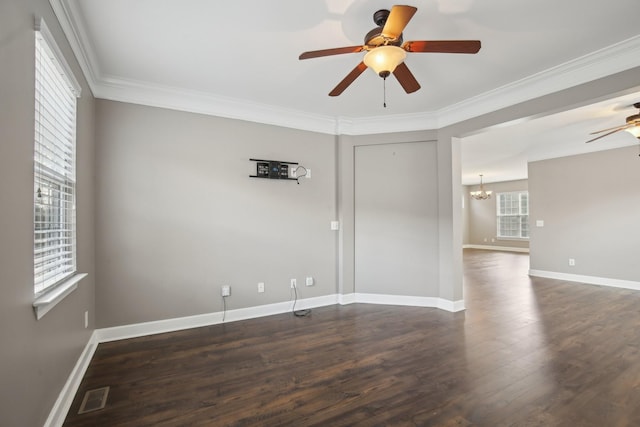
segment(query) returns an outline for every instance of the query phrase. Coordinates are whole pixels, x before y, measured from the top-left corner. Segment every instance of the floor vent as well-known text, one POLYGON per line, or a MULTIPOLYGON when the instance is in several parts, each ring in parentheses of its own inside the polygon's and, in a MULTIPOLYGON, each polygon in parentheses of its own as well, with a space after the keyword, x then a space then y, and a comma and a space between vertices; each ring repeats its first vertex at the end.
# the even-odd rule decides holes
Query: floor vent
POLYGON ((109 390, 109 386, 105 387, 87 391, 85 394, 79 410, 77 414, 82 414, 102 409, 105 407, 109 390))

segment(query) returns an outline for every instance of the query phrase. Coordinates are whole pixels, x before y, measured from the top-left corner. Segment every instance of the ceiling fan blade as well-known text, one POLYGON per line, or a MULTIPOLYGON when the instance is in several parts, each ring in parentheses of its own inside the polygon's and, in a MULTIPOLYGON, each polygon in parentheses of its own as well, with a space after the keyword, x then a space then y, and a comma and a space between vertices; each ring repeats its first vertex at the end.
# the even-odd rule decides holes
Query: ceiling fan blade
POLYGON ((393 73, 407 94, 408 93, 412 93, 420 89, 420 85, 415 78, 407 66, 403 61, 396 68, 393 73))
POLYGON ((621 127, 614 130, 599 136, 590 140, 586 141, 586 143, 589 143, 605 137, 612 134, 620 131, 625 129, 627 127, 621 127))
POLYGON ((300 60, 326 56, 336 55, 341 54, 356 53, 360 52, 364 50, 364 46, 353 46, 312 51, 302 53, 299 57, 300 60))
POLYGON ((329 92, 329 96, 337 96, 341 94, 363 71, 367 69, 367 67, 364 62, 360 62, 330 93, 329 92))
POLYGON ((400 5, 394 5, 392 8, 382 31, 382 35, 394 39, 398 39, 406 26, 418 9, 412 6, 400 5))
POLYGON ((623 125, 609 128, 596 131, 590 133, 590 135, 594 135, 600 133, 612 130, 619 130, 617 129, 623 130, 628 128, 634 126, 634 124, 626 124, 628 125, 623 125))
POLYGON ((432 41, 408 41, 404 43, 402 47, 408 52, 426 53, 430 52, 439 53, 458 53, 475 54, 481 49, 481 42, 478 40, 434 40, 432 41))

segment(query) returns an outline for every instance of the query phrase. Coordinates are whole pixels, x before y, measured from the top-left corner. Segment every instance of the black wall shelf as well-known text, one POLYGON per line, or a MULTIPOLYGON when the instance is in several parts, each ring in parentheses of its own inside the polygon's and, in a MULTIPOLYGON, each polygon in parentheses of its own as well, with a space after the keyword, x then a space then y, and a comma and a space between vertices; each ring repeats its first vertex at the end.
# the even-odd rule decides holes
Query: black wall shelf
POLYGON ((296 181, 298 179, 289 177, 289 165, 298 165, 298 162, 292 162, 272 160, 256 159, 251 158, 250 161, 256 162, 256 175, 249 175, 250 178, 272 179, 279 180, 289 180, 296 181))

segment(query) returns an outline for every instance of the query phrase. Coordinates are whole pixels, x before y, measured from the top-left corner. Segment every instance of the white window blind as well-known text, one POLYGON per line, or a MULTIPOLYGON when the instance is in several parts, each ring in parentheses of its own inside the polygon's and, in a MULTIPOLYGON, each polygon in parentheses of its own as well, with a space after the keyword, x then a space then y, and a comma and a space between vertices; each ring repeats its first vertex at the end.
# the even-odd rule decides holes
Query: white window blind
POLYGON ((80 95, 79 87, 45 25, 41 20, 36 27, 35 78, 34 213, 34 293, 39 294, 74 274, 76 269, 75 156, 76 122, 76 98, 80 95))
POLYGON ((499 238, 524 239, 529 239, 528 212, 528 191, 517 192, 497 193, 497 235, 499 238))

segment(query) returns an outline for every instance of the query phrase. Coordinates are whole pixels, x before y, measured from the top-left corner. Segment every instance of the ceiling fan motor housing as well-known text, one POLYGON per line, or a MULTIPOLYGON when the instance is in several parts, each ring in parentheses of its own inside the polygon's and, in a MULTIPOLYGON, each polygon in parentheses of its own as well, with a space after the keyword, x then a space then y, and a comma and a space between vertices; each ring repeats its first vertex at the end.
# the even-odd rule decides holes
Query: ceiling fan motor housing
POLYGON ((375 24, 381 27, 385 25, 387 20, 390 13, 390 11, 386 9, 382 9, 377 11, 376 11, 373 16, 373 20, 375 24))
MULTIPOLYGON (((626 120, 627 125, 631 125, 640 126, 640 113, 633 115, 627 117, 626 120)), ((633 106, 638 109, 640 109, 640 102, 636 103, 634 103, 633 106)), ((640 139, 640 137, 637 138, 640 139)))
POLYGON ((640 124, 640 114, 634 114, 636 115, 628 116, 626 119, 627 124, 640 124))
POLYGON ((367 33, 364 39, 364 45, 372 47, 378 47, 384 45, 400 46, 403 42, 402 33, 395 39, 391 39, 382 35, 382 31, 387 21, 390 11, 385 9, 381 9, 374 13, 373 20, 378 26, 367 33))

